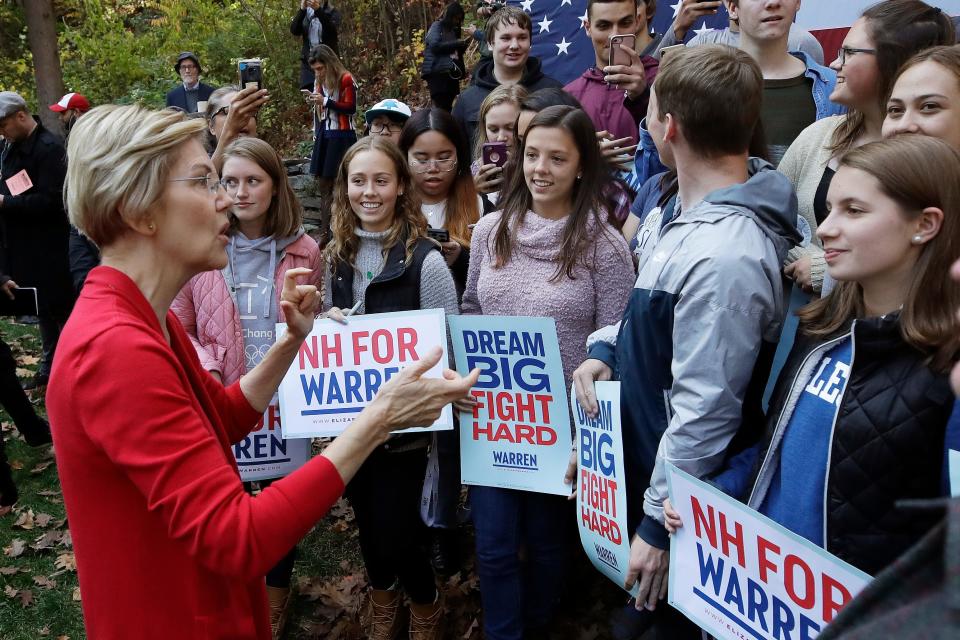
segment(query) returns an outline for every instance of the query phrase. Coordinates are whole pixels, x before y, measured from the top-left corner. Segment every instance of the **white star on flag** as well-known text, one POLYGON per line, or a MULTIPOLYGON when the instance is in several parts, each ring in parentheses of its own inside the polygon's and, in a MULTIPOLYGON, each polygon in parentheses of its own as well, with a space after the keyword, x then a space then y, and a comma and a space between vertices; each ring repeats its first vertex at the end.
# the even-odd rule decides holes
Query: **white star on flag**
POLYGON ((546 32, 550 32, 549 26, 553 21, 549 20, 545 14, 542 21, 537 24, 540 28, 540 33, 546 32))
POLYGON ((535 0, 522 0, 520 3, 523 10, 529 14, 532 10, 532 5, 535 0))
POLYGON ((703 23, 699 29, 695 29, 694 32, 697 37, 701 37, 714 30, 711 28, 706 26, 706 23, 703 23))
POLYGON ((581 23, 581 28, 585 28, 586 25, 588 21, 588 13, 586 10, 582 17, 580 17, 581 23))
POLYGON ((564 54, 568 54, 568 48, 572 43, 567 42, 564 36, 560 43, 555 43, 558 49, 557 55, 564 54))
POLYGON ((561 6, 568 5, 572 6, 572 0, 562 0, 560 7, 561 6))
POLYGON ((674 11, 673 16, 675 19, 679 14, 681 9, 682 1, 679 1, 675 4, 671 5, 671 7, 674 11))

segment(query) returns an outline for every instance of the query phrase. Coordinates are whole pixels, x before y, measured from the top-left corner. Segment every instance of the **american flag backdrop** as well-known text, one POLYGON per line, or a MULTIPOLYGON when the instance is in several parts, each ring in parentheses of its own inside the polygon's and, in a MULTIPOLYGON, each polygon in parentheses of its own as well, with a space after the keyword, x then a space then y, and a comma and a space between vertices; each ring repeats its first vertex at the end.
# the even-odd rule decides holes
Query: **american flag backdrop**
MULTIPOLYGON (((566 84, 594 64, 594 54, 591 43, 582 26, 586 16, 587 0, 509 0, 509 4, 518 6, 532 17, 533 25, 533 42, 532 55, 539 57, 547 74, 566 84)), ((796 23, 814 34, 823 46, 827 64, 835 57, 848 28, 865 8, 874 4, 877 0, 803 0, 796 23)), ((680 0, 658 0, 653 26, 656 33, 663 33, 668 29, 680 7, 680 0)), ((688 37, 698 30, 726 27, 728 13, 722 8, 715 17, 697 20, 688 37)), ((926 0, 929 4, 937 6, 954 16, 960 15, 960 0, 926 0)))

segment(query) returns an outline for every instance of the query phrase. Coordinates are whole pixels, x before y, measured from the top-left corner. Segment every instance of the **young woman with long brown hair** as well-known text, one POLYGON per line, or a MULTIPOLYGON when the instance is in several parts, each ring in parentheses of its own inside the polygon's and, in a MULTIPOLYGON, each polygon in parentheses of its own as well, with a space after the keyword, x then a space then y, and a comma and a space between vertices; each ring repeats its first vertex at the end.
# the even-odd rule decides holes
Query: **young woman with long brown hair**
MULTIPOLYGON (((332 239, 324 251, 329 264, 325 276, 325 304, 334 318, 343 319, 340 311, 360 301, 356 314, 436 308, 443 308, 447 314, 459 313, 454 281, 436 243, 426 237, 427 221, 422 215, 406 160, 394 143, 377 136, 367 136, 355 144, 345 155, 335 183, 332 211, 332 239)), ((372 586, 362 620, 368 637, 375 640, 393 639, 404 624, 401 588, 410 600, 410 637, 417 640, 441 638, 444 613, 435 587, 433 571, 422 545, 426 531, 420 517, 420 497, 426 471, 429 434, 399 434, 374 451, 347 486, 346 493, 355 511, 362 555, 372 586)))
MULTIPOLYGON (((922 136, 899 136, 893 139, 864 145, 843 156, 827 196, 828 215, 818 228, 830 276, 838 282, 831 293, 800 310, 800 332, 771 398, 766 436, 759 445, 734 458, 729 469, 714 479, 722 488, 791 530, 868 573, 875 574, 922 537, 938 517, 897 509, 897 501, 940 496, 947 422, 954 404, 948 377, 959 348, 956 309, 960 303, 960 286, 947 275, 952 262, 960 252, 960 152, 940 140, 922 136)), ((668 528, 679 525, 673 509, 667 514, 668 528)))
MULTIPOLYGON (((553 106, 540 111, 529 124, 517 152, 516 163, 508 171, 499 206, 503 209, 483 217, 474 230, 467 284, 462 307, 463 313, 505 316, 549 316, 555 318, 561 359, 568 388, 589 334, 620 319, 634 284, 633 264, 625 240, 608 222, 601 195, 608 176, 592 122, 583 110, 568 106, 553 106)), ((484 486, 470 486, 470 501, 476 533, 477 563, 484 613, 484 635, 491 640, 512 640, 544 633, 546 625, 553 619, 566 575, 566 553, 570 503, 562 496, 484 486)), ((574 480, 575 462, 566 474, 566 482, 574 480)))

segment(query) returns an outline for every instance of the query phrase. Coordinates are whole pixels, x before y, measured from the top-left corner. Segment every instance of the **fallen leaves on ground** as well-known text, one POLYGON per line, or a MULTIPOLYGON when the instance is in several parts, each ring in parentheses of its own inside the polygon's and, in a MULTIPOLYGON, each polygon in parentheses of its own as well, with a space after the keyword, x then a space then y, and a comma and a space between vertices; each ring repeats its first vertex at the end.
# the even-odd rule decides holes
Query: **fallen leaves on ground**
POLYGON ((4 553, 7 557, 14 558, 18 557, 23 554, 23 553, 26 548, 26 543, 23 539, 15 538, 11 541, 11 545, 3 549, 4 553))
POLYGON ((42 576, 33 576, 32 579, 35 585, 44 589, 49 590, 56 588, 57 582, 53 580, 48 577, 40 575, 42 576))
POLYGON ((12 527, 19 528, 26 530, 32 530, 35 524, 34 513, 31 509, 26 509, 22 511, 18 517, 12 525, 12 527))
POLYGON ((11 599, 19 599, 21 603, 21 606, 25 608, 31 606, 34 602, 33 592, 28 589, 18 590, 9 585, 7 585, 4 590, 4 594, 11 599))
POLYGON ((51 466, 53 463, 53 459, 48 461, 40 462, 34 468, 30 470, 30 473, 36 475, 41 473, 51 466))
POLYGON ((72 552, 68 552, 58 555, 55 562, 55 566, 58 568, 72 571, 76 571, 76 562, 74 554, 72 552))

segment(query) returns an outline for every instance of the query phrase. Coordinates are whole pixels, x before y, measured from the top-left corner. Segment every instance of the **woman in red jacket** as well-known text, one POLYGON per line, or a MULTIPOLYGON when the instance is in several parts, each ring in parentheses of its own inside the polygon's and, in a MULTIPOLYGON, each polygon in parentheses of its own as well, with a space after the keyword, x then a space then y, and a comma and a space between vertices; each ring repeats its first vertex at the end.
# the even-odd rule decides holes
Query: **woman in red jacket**
POLYGON ((247 435, 265 409, 311 327, 319 297, 315 286, 297 284, 310 270, 292 269, 285 274, 279 301, 288 329, 247 375, 227 388, 206 372, 170 305, 179 290, 195 274, 227 265, 228 208, 231 204, 200 141, 205 124, 170 111, 154 112, 135 106, 105 106, 92 110, 76 126, 70 138, 67 198, 72 223, 102 249, 102 265, 92 271, 63 333, 47 395, 66 509, 71 523, 88 637, 99 639, 140 638, 269 639, 271 635, 263 575, 323 516, 369 453, 395 429, 434 421, 443 405, 463 396, 477 379, 448 373, 445 380, 420 379, 420 374, 439 360, 439 349, 382 387, 375 401, 319 456, 254 497, 244 492, 229 445, 247 435))

